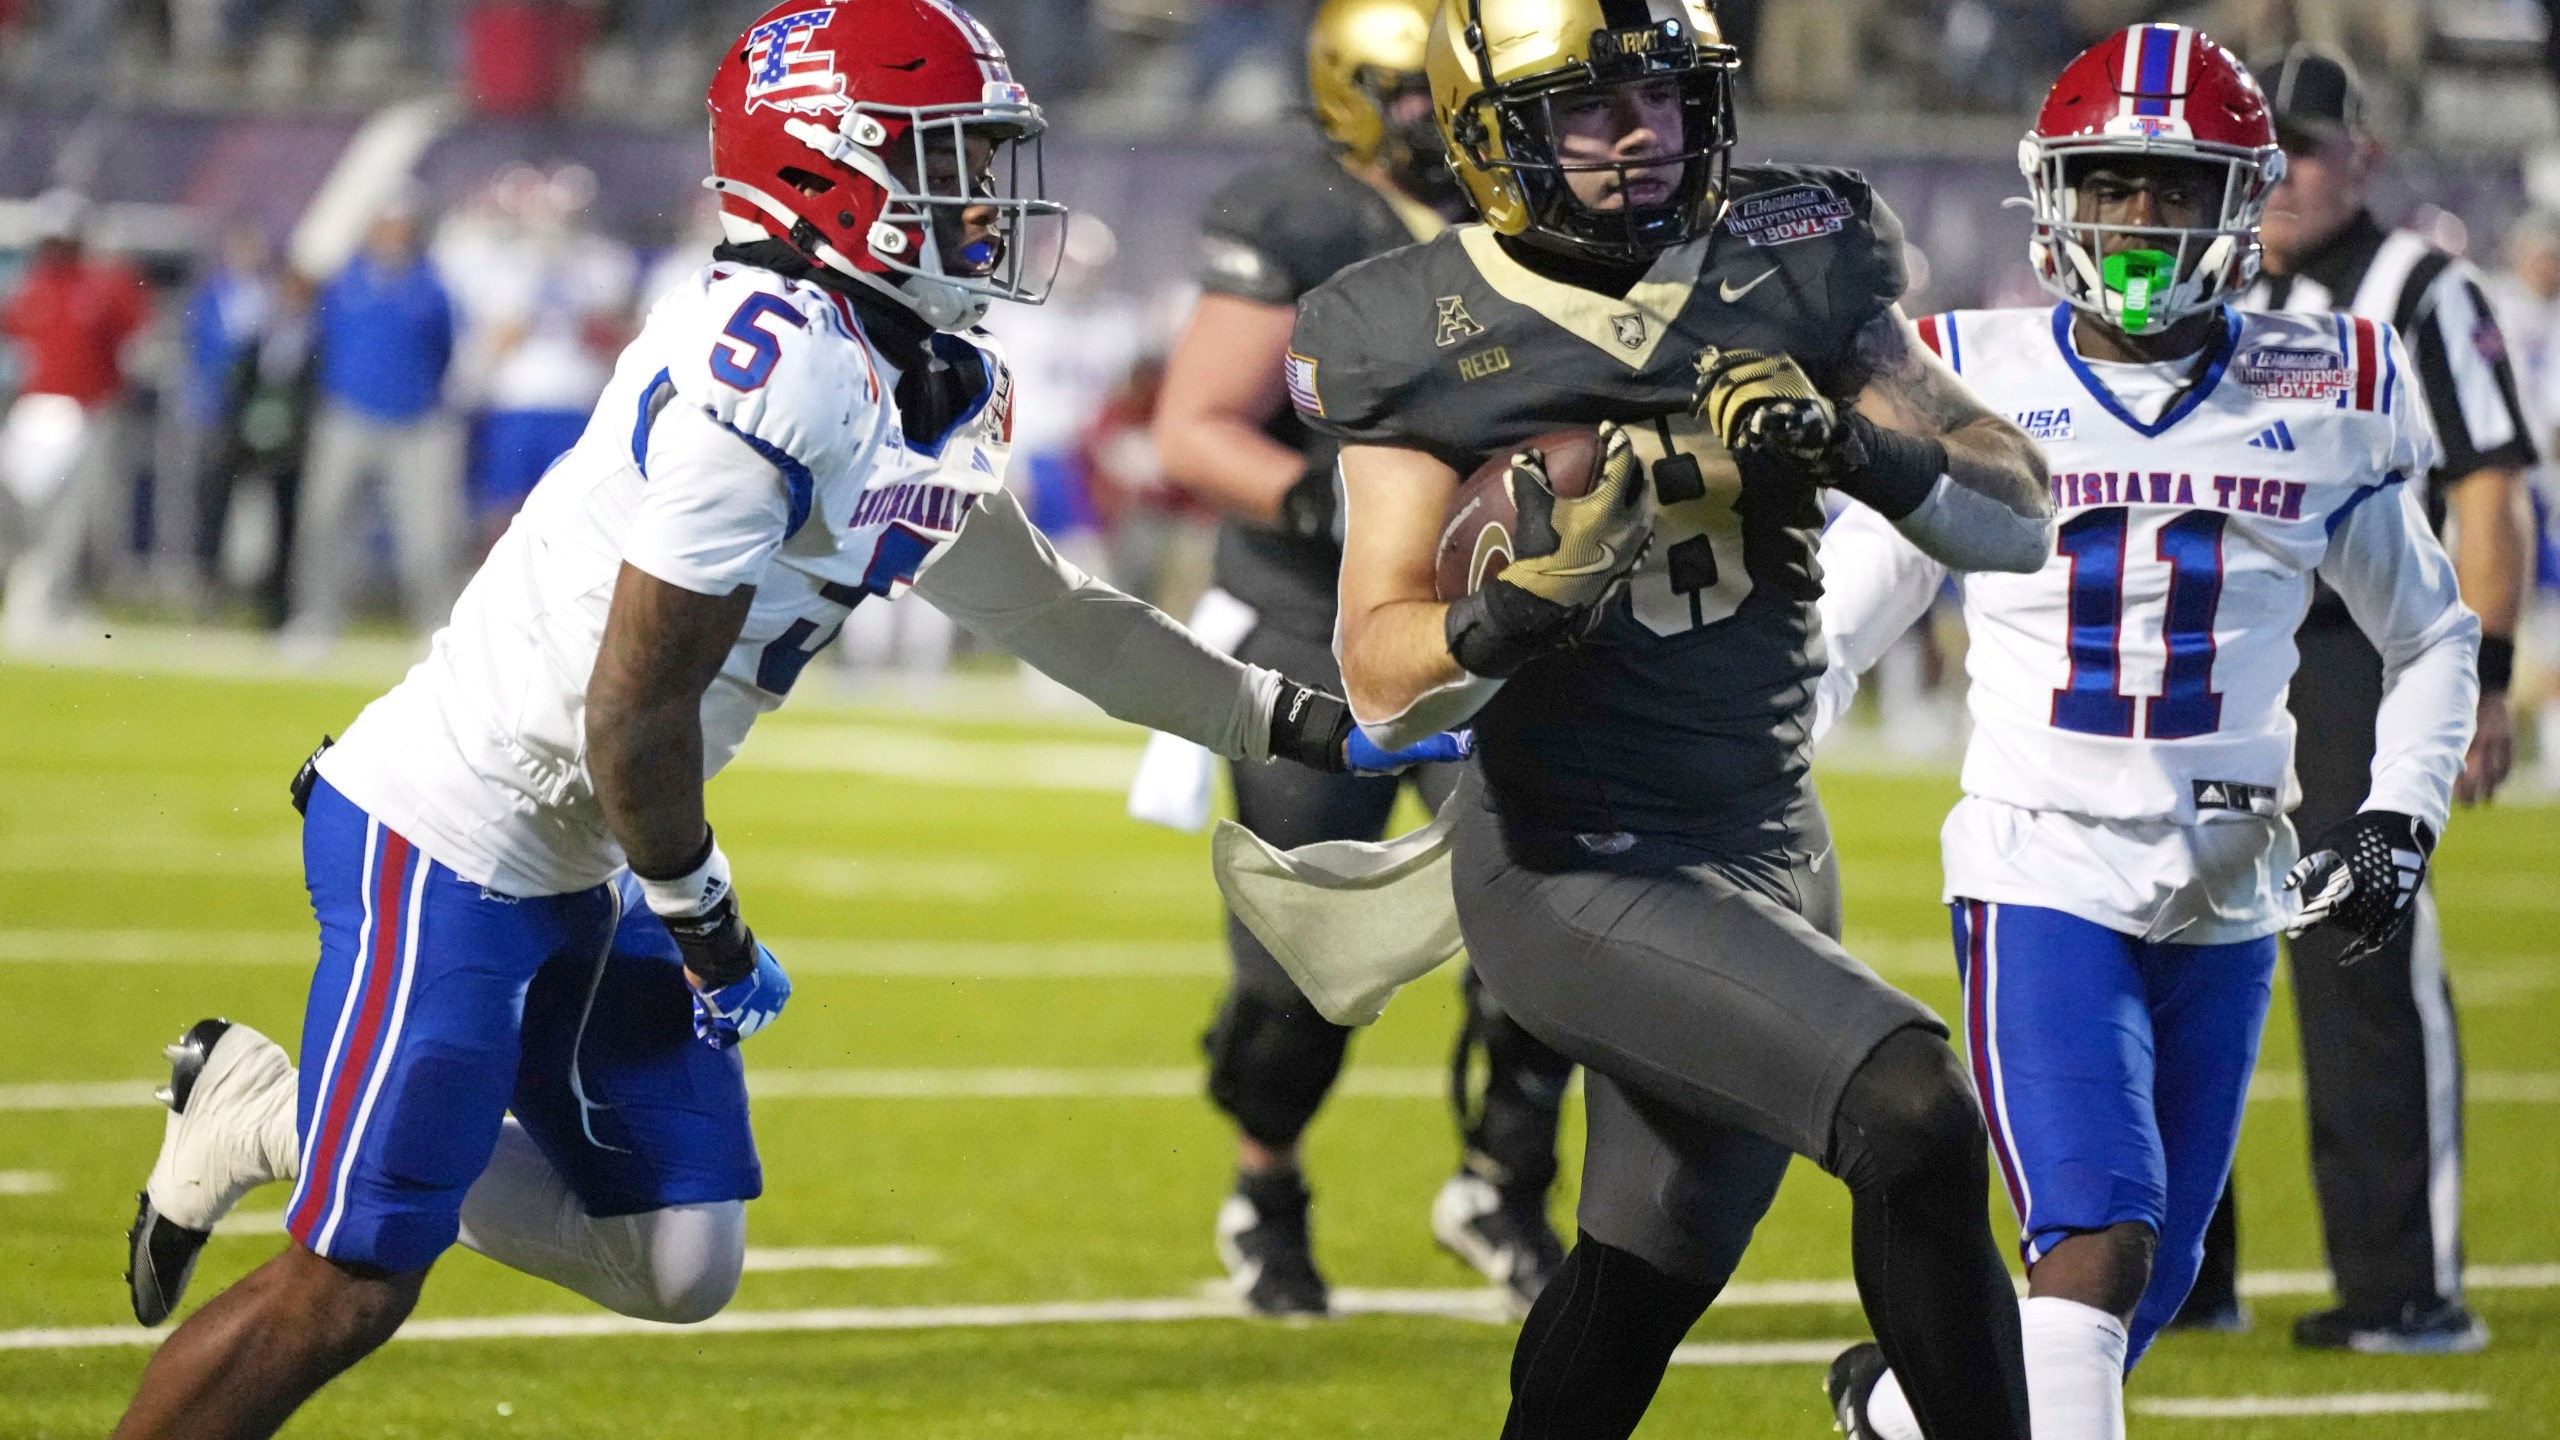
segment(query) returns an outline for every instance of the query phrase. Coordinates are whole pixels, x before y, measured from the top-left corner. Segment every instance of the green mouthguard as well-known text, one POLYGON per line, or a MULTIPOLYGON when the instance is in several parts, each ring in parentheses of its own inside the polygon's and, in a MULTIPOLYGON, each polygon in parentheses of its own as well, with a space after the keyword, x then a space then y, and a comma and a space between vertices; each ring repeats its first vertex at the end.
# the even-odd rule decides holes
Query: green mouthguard
POLYGON ((2150 327, 2153 304, 2164 295, 2174 279, 2176 259, 2163 251, 2144 249, 2106 255, 2100 264, 2104 286, 2120 295, 2120 324, 2128 333, 2142 333, 2150 327))

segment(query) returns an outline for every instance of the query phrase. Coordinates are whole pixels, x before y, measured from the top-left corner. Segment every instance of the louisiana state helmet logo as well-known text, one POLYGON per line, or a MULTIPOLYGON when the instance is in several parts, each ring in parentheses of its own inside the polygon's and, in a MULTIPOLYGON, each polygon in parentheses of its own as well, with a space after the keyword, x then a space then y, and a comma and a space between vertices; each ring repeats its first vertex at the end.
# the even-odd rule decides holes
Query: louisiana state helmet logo
POLYGON ((835 12, 829 7, 781 15, 756 26, 746 37, 742 58, 749 69, 744 93, 746 108, 751 111, 766 106, 808 113, 843 109, 845 80, 836 70, 833 52, 810 46, 817 33, 831 23, 835 12))

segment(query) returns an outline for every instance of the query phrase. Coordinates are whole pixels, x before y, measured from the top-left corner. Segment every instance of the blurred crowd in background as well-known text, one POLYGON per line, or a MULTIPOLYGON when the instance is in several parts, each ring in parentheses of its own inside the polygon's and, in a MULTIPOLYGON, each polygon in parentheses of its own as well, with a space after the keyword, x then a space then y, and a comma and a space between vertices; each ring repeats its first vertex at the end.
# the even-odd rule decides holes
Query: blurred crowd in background
MULTIPOLYGON (((751 0, 0 0, 0 77, 11 91, 158 103, 347 104, 454 86, 499 113, 687 118, 700 93, 699 56, 730 38, 762 7, 751 0)), ((2106 32, 2176 13, 2253 55, 2299 35, 2356 60, 2375 92, 2407 114, 2425 94, 2432 67, 2537 67, 2546 51, 2545 0, 1863 0, 1727 0, 1718 7, 1727 35, 1761 58, 1749 79, 1751 100, 1774 109, 2007 111, 2034 98, 2061 63, 2106 32)), ((1023 79, 1070 121, 1141 126, 1193 123, 1203 111, 1238 124, 1265 121, 1288 107, 1310 0, 985 0, 973 8, 1007 43, 1023 79)))
MULTIPOLYGON (((0 565, 0 640, 21 644, 120 613, 266 627, 294 657, 319 658, 350 623, 431 627, 542 472, 571 442, 653 299, 708 259, 718 229, 700 193, 700 94, 709 56, 764 6, 744 0, 0 0, 0 565)), ((2096 36, 2140 19, 2198 20, 2247 57, 2308 39, 2356 60, 2394 160, 2380 209, 2491 270, 2507 338, 2549 451, 2560 441, 2560 110, 2545 56, 2560 50, 2546 0, 1723 0, 1718 13, 1744 55, 1746 152, 1867 164, 1911 228, 1916 308, 2045 302, 2024 268, 2024 226, 2002 214, 2016 132, 2060 64, 2096 36)), ((1208 520, 1161 480, 1148 432, 1163 350, 1190 305, 1189 242, 1198 206, 1219 179, 1274 149, 1316 143, 1302 117, 1305 0, 978 0, 1054 120, 1051 188, 1076 205, 1055 300, 992 317, 1022 377, 1015 475, 1035 518, 1082 564, 1180 613, 1206 585, 1208 520)), ((1938 754, 1963 723, 1943 680, 1962 642, 1943 625, 1890 658, 1875 678, 1895 747, 1938 754)), ((839 650, 854 665, 937 670, 962 642, 921 603, 863 609, 839 650)), ((2544 614, 2541 671, 2560 672, 2560 623, 2544 614)), ((2560 588, 2560 559, 2545 544, 2545 584, 2560 588)))

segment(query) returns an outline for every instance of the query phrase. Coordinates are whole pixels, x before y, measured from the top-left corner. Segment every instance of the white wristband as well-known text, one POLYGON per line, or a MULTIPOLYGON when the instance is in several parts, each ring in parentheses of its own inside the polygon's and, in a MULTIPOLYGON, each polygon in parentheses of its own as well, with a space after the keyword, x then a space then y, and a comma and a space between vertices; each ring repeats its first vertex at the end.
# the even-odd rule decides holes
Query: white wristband
POLYGON ((668 879, 652 879, 635 873, 651 911, 662 918, 680 919, 702 915, 717 906, 729 893, 731 886, 730 865, 715 839, 702 863, 684 876, 668 879))

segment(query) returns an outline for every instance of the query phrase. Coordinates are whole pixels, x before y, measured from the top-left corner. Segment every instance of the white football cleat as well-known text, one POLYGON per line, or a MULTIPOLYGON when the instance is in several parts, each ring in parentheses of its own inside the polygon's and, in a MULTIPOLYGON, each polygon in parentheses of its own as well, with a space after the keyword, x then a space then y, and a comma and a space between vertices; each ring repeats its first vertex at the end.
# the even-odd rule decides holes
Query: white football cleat
POLYGON ((1544 1213, 1543 1195, 1531 1201, 1508 1201, 1494 1184, 1473 1173, 1461 1171, 1450 1178, 1436 1195, 1430 1220, 1435 1241, 1506 1292, 1506 1301, 1514 1311, 1524 1313, 1562 1262, 1565 1251, 1544 1213))
POLYGON ((129 1237, 128 1285, 136 1319, 156 1326, 176 1308, 213 1226, 250 1191, 263 1184, 296 1178, 300 1143, 296 1127, 297 1073, 283 1049, 250 1027, 216 1018, 198 1022, 164 1052, 171 1065, 171 1082, 156 1095, 170 1109, 160 1150, 139 1202, 129 1237))

